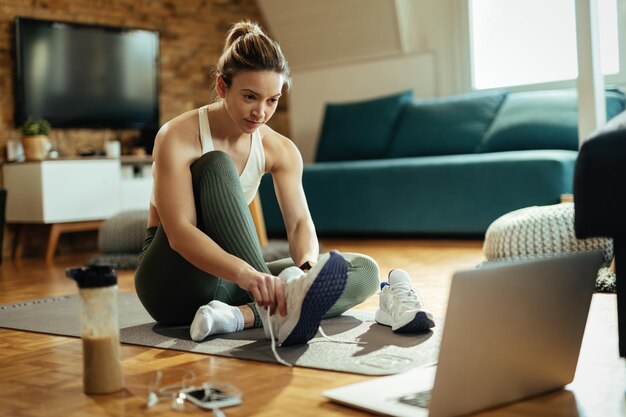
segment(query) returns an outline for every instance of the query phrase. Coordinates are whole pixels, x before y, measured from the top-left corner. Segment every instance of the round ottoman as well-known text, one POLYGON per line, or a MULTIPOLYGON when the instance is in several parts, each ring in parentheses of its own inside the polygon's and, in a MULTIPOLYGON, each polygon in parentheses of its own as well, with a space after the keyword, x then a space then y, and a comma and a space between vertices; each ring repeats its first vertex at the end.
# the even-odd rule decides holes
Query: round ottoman
POLYGON ((577 239, 574 230, 574 202, 569 202, 554 205, 526 207, 506 214, 495 220, 489 227, 486 232, 483 251, 487 261, 514 260, 529 259, 547 256, 593 250, 602 250, 604 255, 605 267, 600 270, 597 289, 601 291, 614 291, 614 276, 607 268, 613 257, 613 243, 611 238, 600 238, 577 239))

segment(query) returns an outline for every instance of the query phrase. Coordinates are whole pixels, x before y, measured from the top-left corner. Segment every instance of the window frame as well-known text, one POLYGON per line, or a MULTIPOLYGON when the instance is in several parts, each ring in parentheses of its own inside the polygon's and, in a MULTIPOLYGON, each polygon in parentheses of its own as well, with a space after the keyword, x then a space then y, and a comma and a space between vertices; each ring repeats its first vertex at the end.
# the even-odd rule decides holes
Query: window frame
MULTIPOLYGON (((459 42, 460 48, 460 55, 459 59, 461 70, 460 80, 463 91, 485 91, 491 89, 503 88, 512 92, 519 91, 527 91, 551 89, 555 89, 576 88, 577 79, 546 82, 513 86, 506 86, 483 89, 476 89, 472 83, 473 68, 470 14, 470 0, 460 0, 458 3, 458 10, 457 15, 459 20, 457 24, 460 36, 459 42)), ((605 85, 615 85, 626 88, 626 1, 622 0, 616 0, 617 6, 618 27, 619 59, 620 71, 616 74, 604 76, 605 85)))

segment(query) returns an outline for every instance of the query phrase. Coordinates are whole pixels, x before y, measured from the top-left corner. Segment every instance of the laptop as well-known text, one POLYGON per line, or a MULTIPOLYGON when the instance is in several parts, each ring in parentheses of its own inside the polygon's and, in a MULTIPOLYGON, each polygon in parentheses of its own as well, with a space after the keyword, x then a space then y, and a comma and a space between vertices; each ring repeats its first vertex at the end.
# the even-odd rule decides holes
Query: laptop
POLYGON ((598 269, 602 262, 602 251, 594 251, 548 258, 540 260, 488 265, 474 270, 456 272, 452 279, 448 306, 437 365, 323 391, 323 395, 333 401, 367 411, 398 417, 411 416, 449 417, 461 415, 518 401, 533 396, 561 388, 573 381, 598 269))

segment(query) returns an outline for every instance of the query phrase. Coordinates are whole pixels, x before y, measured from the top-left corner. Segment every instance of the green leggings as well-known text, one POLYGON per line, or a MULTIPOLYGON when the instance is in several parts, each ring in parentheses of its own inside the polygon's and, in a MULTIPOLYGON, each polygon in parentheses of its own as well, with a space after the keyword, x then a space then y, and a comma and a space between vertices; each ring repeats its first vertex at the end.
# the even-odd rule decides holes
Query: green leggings
MULTIPOLYGON (((189 325, 199 307, 213 300, 218 300, 234 306, 249 304, 254 311, 256 328, 262 325, 251 296, 233 282, 209 274, 195 267, 171 248, 163 227, 148 228, 144 245, 135 275, 135 285, 138 297, 150 315, 159 323, 165 325, 189 325)), ((209 236, 225 251, 244 260, 258 271, 277 275, 284 269, 295 264, 290 258, 265 263, 253 221, 242 191, 237 171, 230 157, 225 152, 213 151, 205 154, 192 164, 191 168, 197 219, 197 227, 209 236)), ((377 291, 379 283, 379 271, 376 262, 366 255, 344 253, 348 266, 348 282, 343 294, 327 313, 326 317, 337 316, 365 300, 377 291)))

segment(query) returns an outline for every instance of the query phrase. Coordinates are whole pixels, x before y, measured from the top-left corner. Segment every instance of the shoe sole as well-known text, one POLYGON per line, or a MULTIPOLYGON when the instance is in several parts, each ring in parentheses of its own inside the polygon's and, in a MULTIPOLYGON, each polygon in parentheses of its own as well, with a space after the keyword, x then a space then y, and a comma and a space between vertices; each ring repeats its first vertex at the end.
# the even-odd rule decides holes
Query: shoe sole
POLYGON ((436 325, 435 324, 434 321, 429 318, 425 312, 421 311, 420 310, 410 322, 396 329, 391 329, 396 333, 409 333, 424 332, 429 330, 436 325))
POLYGON ((320 271, 308 290, 301 307, 300 315, 296 324, 289 334, 281 344, 281 346, 304 344, 314 337, 318 330, 321 320, 326 313, 335 303, 343 293, 347 282, 347 274, 348 270, 346 262, 341 255, 336 252, 332 251, 330 257, 320 271))
POLYGON ((375 321, 380 324, 385 326, 392 327, 392 331, 395 333, 411 333, 424 332, 429 330, 436 325, 433 320, 429 318, 426 312, 422 311, 418 311, 410 321, 397 327, 393 325, 393 319, 385 312, 379 309, 376 313, 375 317, 375 321))

